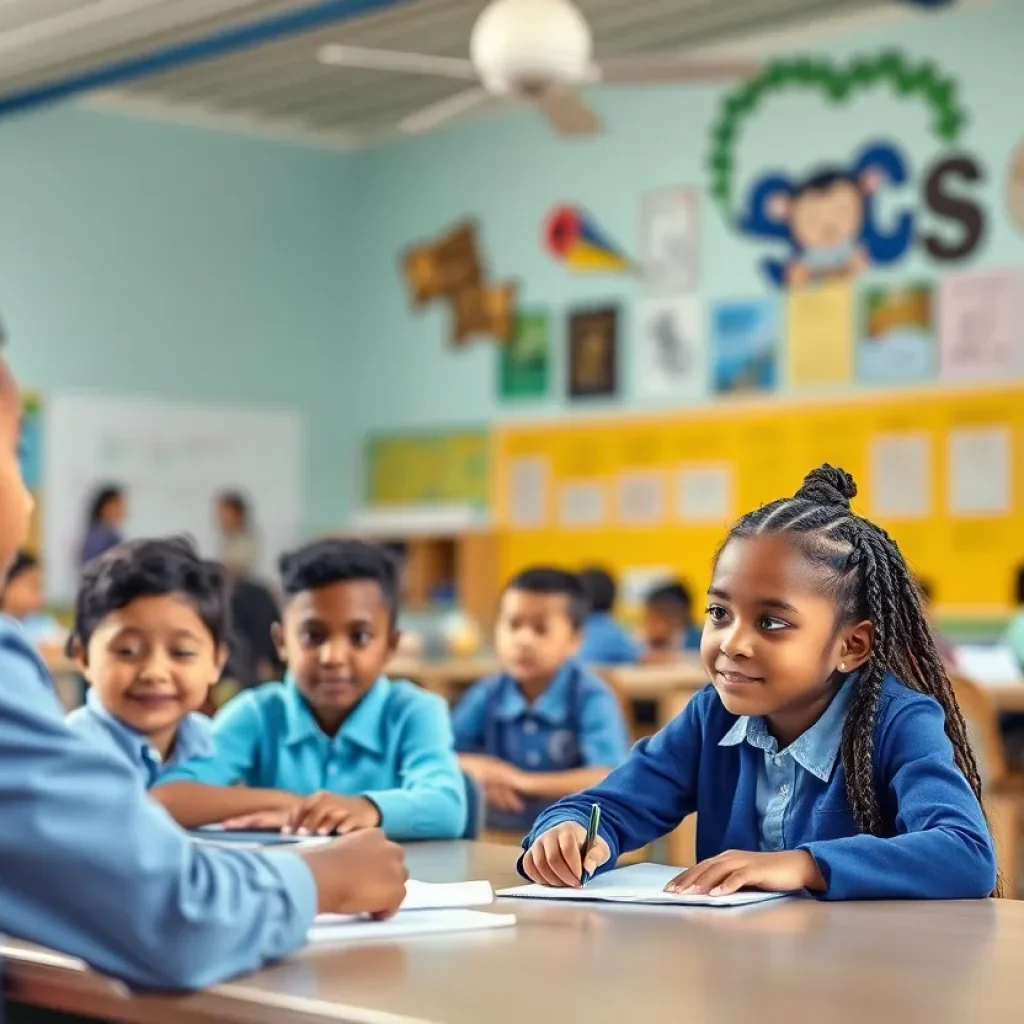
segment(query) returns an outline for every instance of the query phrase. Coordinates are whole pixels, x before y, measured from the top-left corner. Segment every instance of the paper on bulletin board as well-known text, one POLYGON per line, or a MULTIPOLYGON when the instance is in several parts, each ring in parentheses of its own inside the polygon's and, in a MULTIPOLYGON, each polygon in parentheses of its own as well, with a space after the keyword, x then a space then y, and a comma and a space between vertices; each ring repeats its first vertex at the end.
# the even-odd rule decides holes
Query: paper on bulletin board
POLYGON ((852 375, 854 340, 854 310, 852 285, 845 280, 816 286, 791 289, 787 295, 788 376, 791 387, 825 386, 849 383, 852 375))
POLYGON ((947 275, 942 282, 939 295, 940 363, 942 377, 955 380, 999 379, 1009 374, 1019 373, 1024 367, 1024 272, 1014 269, 947 275))
POLYGON ((640 200, 640 234, 638 259, 644 285, 651 294, 677 294, 691 291, 697 287, 699 240, 699 193, 694 189, 683 187, 670 187, 647 192, 640 200))
POLYGON ((677 513, 679 518, 689 523, 711 523, 720 524, 729 520, 733 514, 733 467, 729 464, 684 465, 677 471, 677 513))
POLYGON ((954 515, 1003 515, 1009 513, 1011 504, 1011 435, 1007 427, 979 427, 975 428, 957 428, 949 431, 949 510, 954 515))
POLYGON ((625 473, 620 474, 616 483, 617 518, 620 523, 632 526, 661 524, 665 518, 664 479, 662 473, 654 471, 625 473))
POLYGON ((917 381, 934 377, 936 365, 933 286, 927 282, 868 288, 862 295, 862 327, 858 343, 857 363, 859 380, 871 383, 897 383, 917 381))
POLYGON ((930 512, 931 480, 930 456, 931 448, 929 435, 920 431, 897 434, 879 434, 872 439, 870 455, 871 467, 869 495, 872 516, 885 519, 910 519, 927 517, 930 512))
POLYGON ((571 481, 562 485, 559 497, 559 523, 564 527, 589 527, 602 525, 607 521, 606 500, 606 488, 604 484, 596 481, 571 481))
POLYGON ((537 528, 545 525, 547 520, 547 499, 549 475, 549 462, 547 458, 536 456, 517 458, 510 463, 508 480, 509 492, 508 498, 509 522, 511 526, 521 528, 537 528))
POLYGON ((702 305, 695 295, 644 300, 637 309, 637 326, 640 349, 636 380, 638 392, 646 396, 691 399, 700 397, 706 390, 706 345, 704 335, 702 305))

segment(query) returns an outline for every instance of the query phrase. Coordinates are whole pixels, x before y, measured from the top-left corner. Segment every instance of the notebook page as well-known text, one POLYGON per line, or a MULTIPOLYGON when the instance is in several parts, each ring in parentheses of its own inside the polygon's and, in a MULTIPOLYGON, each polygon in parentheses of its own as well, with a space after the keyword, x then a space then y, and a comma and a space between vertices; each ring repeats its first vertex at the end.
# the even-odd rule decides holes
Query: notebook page
POLYGON ((788 894, 773 892, 749 891, 726 896, 714 897, 703 895, 684 896, 665 892, 664 887, 683 870, 679 867, 644 863, 613 870, 597 877, 581 889, 562 889, 530 884, 501 890, 497 893, 498 897, 574 901, 604 902, 658 905, 709 906, 723 907, 742 906, 780 898, 788 894))
POLYGON ((375 921, 362 917, 346 917, 342 915, 330 915, 335 919, 324 923, 318 918, 308 933, 309 943, 316 944, 358 940, 392 939, 427 934, 490 930, 506 928, 516 925, 516 916, 461 909, 427 909, 415 911, 404 911, 385 921, 375 921))
MULTIPOLYGON (((462 909, 488 905, 493 902, 495 896, 489 882, 483 881, 443 884, 421 882, 409 879, 406 884, 406 896, 400 908, 401 913, 440 909, 462 909)), ((338 923, 353 920, 352 915, 321 914, 316 917, 316 924, 338 923)))

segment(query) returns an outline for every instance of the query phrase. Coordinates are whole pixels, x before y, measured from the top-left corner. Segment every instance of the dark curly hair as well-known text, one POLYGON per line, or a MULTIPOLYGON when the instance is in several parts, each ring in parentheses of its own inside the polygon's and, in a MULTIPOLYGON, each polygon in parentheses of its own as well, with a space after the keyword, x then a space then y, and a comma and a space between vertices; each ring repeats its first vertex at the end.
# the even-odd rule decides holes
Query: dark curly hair
POLYGON ((918 585, 895 541, 881 528, 852 512, 850 502, 858 491, 850 474, 826 464, 808 474, 794 497, 774 501, 740 518, 725 541, 767 534, 790 534, 802 555, 821 570, 824 590, 835 599, 839 626, 869 620, 875 629, 871 653, 857 680, 842 738, 842 762, 845 770, 847 798, 858 826, 863 832, 882 835, 886 830, 874 782, 874 736, 884 676, 891 673, 909 688, 937 699, 945 714, 945 730, 951 742, 957 764, 980 802, 982 784, 964 720, 943 662, 930 631, 918 585))

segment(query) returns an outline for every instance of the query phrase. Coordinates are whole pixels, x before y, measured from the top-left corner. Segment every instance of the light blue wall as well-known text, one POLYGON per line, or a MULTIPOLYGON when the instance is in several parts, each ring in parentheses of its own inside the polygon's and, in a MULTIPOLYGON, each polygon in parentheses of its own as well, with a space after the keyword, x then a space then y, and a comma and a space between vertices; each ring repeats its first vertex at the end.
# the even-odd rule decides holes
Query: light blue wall
POLYGON ((346 213, 348 160, 342 155, 65 108, 0 124, 0 311, 11 337, 10 359, 24 384, 44 389, 81 388, 110 393, 296 405, 304 410, 308 423, 306 518, 310 530, 337 525, 350 501, 347 474, 332 471, 346 445, 336 386, 341 373, 347 261, 352 233, 346 213))
MULTIPOLYGON (((589 142, 556 141, 537 118, 516 113, 355 156, 350 188, 360 198, 353 225, 360 249, 347 317, 346 348, 353 382, 346 413, 360 431, 568 414, 561 316, 570 305, 590 299, 622 299, 625 343, 623 395, 612 407, 586 403, 584 410, 638 408, 653 404, 637 396, 629 359, 630 307, 639 290, 628 278, 574 278, 542 252, 539 227, 546 212, 559 201, 577 201, 628 249, 636 245, 638 197, 646 190, 674 183, 707 187, 708 132, 723 93, 709 88, 604 91, 592 97, 607 123, 607 133, 589 142), (504 404, 496 399, 496 347, 486 341, 458 351, 446 346, 446 312, 438 306, 422 314, 410 313, 397 267, 396 255, 412 241, 430 239, 463 216, 476 215, 492 275, 520 279, 522 303, 547 305, 557 314, 553 395, 544 402, 504 404)), ((930 59, 957 77, 972 121, 958 145, 986 163, 989 234, 975 264, 1024 264, 1024 236, 1014 232, 1003 211, 1002 186, 1008 153, 1023 138, 1021 45, 1024 35, 1024 2, 1009 0, 1000 6, 917 23, 909 30, 848 38, 821 51, 838 59, 896 46, 915 59, 930 59)), ((824 161, 848 162, 866 140, 881 137, 899 141, 911 157, 915 176, 943 150, 928 130, 928 111, 918 102, 893 101, 891 93, 879 91, 840 108, 809 96, 772 100, 751 122, 739 147, 739 183, 773 167, 802 175, 824 161)), ((707 301, 767 293, 756 264, 770 250, 732 234, 711 202, 704 203, 701 295, 707 301)), ((915 256, 883 275, 889 280, 935 277, 937 266, 915 256)), ((920 179, 910 188, 891 193, 890 205, 920 204, 920 179)))

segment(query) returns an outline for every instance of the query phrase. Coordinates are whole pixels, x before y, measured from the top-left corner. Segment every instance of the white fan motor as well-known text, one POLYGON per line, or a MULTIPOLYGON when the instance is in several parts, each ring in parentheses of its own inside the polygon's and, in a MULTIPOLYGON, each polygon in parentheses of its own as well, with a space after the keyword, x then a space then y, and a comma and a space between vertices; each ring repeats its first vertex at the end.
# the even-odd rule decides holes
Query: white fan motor
POLYGON ((591 76, 592 38, 588 24, 578 9, 568 0, 495 0, 481 14, 473 27, 470 43, 471 60, 485 87, 497 95, 529 94, 554 84, 571 86, 583 83, 591 76))

